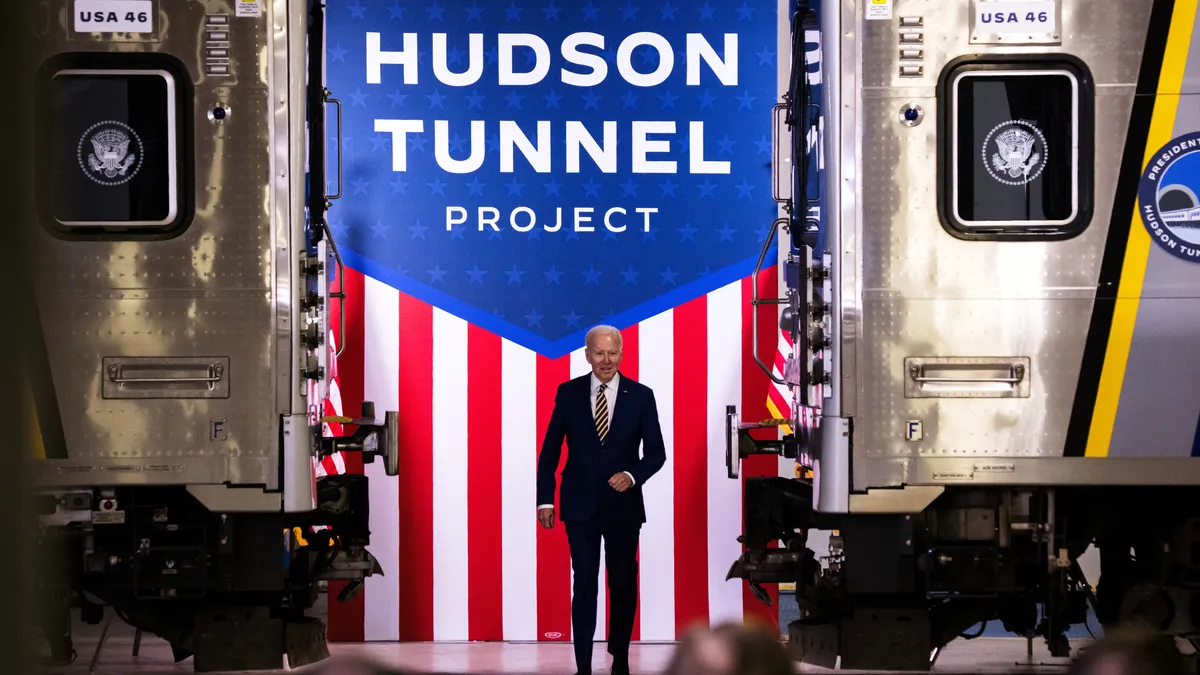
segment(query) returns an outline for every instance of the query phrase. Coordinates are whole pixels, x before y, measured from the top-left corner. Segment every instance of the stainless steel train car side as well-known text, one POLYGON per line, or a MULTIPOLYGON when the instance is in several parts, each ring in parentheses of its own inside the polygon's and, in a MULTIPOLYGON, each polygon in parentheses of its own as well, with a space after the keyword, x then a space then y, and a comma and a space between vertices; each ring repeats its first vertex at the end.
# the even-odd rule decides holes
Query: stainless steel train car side
POLYGON ((798 347, 785 377, 794 397, 791 430, 780 442, 750 436, 759 425, 728 414, 730 475, 749 453, 778 453, 807 460, 814 477, 751 479, 746 488, 746 553, 728 573, 752 584, 795 581, 803 618, 789 628, 798 659, 830 667, 928 669, 940 648, 979 621, 999 620, 1012 633, 1043 636, 1056 656, 1069 652, 1064 629, 1083 620, 1089 602, 1104 625, 1137 619, 1175 638, 1200 639, 1200 325, 1200 238, 1187 229, 1200 222, 1200 169, 1192 176, 1185 159, 1200 143, 1200 44, 1195 0, 1044 1, 831 0, 800 9, 793 33, 820 29, 823 100, 809 99, 798 80, 777 113, 778 139, 805 134, 823 113, 824 189, 821 227, 807 226, 807 197, 788 173, 808 164, 803 144, 777 148, 779 198, 789 215, 780 222, 792 239, 785 327, 798 347), (837 530, 825 566, 806 543, 811 528, 837 530), (1090 544, 1100 549, 1102 580, 1085 579, 1077 560, 1090 544))
POLYGON ((379 421, 367 404, 351 438, 321 436, 330 320, 339 321, 340 302, 329 291, 329 277, 341 268, 324 216, 338 195, 326 195, 326 166, 342 160, 325 157, 325 110, 330 101, 323 80, 323 7, 307 0, 212 2, 41 0, 34 11, 41 61, 36 77, 36 223, 31 223, 38 321, 44 352, 34 359, 30 375, 44 455, 37 464, 45 542, 59 551, 64 575, 39 581, 57 606, 43 626, 55 659, 74 658, 66 617, 72 604, 93 620, 104 603, 131 624, 169 640, 180 658, 194 654, 196 671, 280 667, 285 651, 294 665, 324 657, 324 625, 305 617, 322 579, 346 579, 352 593, 378 566, 368 552, 365 476, 315 476, 316 461, 337 451, 361 451, 366 461, 382 458, 388 475, 397 474, 396 412, 379 421), (294 528, 309 529, 309 542, 292 535, 294 528))

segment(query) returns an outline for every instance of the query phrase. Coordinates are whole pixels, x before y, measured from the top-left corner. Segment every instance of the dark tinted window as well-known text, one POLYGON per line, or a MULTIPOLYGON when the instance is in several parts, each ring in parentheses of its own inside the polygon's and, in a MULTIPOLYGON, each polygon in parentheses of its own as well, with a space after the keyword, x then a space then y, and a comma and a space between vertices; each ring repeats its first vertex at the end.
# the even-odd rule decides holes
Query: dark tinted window
POLYGON ((173 78, 164 71, 64 71, 57 73, 50 82, 48 106, 48 181, 51 214, 60 224, 70 226, 139 225, 160 227, 174 220, 178 210, 178 181, 176 161, 176 116, 173 78))
POLYGON ((1091 215, 1091 132, 1090 83, 1085 74, 1063 64, 1018 63, 966 64, 953 69, 944 80, 941 143, 943 181, 940 203, 944 223, 959 234, 1074 236, 1085 227, 1091 215))

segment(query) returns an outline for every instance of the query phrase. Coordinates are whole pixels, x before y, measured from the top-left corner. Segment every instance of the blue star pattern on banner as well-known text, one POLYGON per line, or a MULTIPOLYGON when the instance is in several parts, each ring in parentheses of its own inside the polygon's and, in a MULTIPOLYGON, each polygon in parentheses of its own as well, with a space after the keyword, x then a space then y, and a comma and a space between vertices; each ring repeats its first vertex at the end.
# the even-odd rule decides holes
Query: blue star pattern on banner
MULTIPOLYGON (((499 0, 338 0, 327 9, 327 86, 342 103, 343 196, 329 212, 330 223, 348 264, 411 295, 545 355, 555 357, 577 348, 587 327, 603 322, 625 327, 749 275, 777 208, 771 198, 771 108, 778 99, 776 37, 779 23, 775 3, 745 0, 584 2, 499 0)), ((328 125, 331 169, 339 151, 332 116, 328 125)))

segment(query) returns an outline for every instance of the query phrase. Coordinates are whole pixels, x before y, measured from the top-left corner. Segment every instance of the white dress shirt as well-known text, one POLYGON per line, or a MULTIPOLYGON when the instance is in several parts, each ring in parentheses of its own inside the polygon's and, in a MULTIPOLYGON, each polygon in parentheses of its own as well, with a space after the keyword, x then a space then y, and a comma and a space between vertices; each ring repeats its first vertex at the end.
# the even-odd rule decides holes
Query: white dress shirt
MULTIPOLYGON (((611 427, 620 378, 620 374, 616 372, 609 382, 603 385, 608 409, 608 424, 611 432, 611 427)), ((593 371, 590 377, 589 397, 591 413, 594 419, 596 403, 601 383, 593 371)), ((538 509, 553 508, 553 504, 546 504, 537 506, 538 509)), ((629 471, 624 472, 635 485, 636 481, 629 471)))

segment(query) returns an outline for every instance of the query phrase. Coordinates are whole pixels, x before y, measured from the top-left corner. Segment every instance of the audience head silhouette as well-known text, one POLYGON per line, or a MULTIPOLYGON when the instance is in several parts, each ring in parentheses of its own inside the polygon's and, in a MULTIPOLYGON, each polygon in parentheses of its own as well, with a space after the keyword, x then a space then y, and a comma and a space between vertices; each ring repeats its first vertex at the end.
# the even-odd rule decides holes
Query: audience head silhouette
POLYGON ((794 666, 776 632, 741 624, 723 624, 711 629, 701 628, 689 632, 678 646, 666 670, 666 675, 794 675, 794 666))

